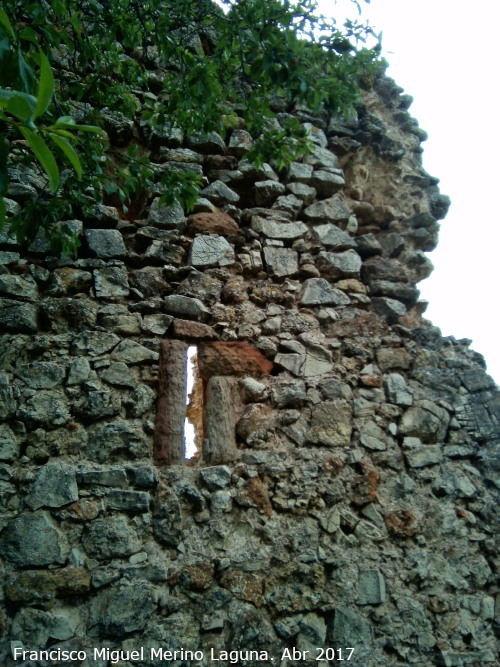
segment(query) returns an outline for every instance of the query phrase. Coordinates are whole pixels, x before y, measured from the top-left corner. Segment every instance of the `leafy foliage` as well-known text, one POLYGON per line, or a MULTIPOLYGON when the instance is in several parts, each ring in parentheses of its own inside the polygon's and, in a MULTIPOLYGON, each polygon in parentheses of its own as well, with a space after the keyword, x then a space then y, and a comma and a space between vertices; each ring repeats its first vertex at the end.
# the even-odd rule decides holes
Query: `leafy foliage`
MULTIPOLYGON (((224 136, 239 116, 256 140, 247 158, 258 164, 268 160, 279 170, 309 149, 303 128, 293 116, 275 121, 275 108, 290 111, 298 104, 312 109, 349 113, 362 88, 368 86, 375 70, 381 66, 378 49, 365 49, 363 43, 371 33, 368 27, 349 23, 341 30, 316 13, 315 0, 221 0, 222 8, 207 0, 103 0, 99 3, 76 0, 7 0, 0 11, 0 125, 6 129, 6 139, 0 140, 0 195, 6 195, 9 181, 8 168, 32 162, 34 155, 47 181, 37 200, 8 221, 11 234, 32 240, 41 225, 54 240, 58 221, 84 213, 86 206, 103 196, 117 196, 126 215, 128 200, 159 187, 166 202, 178 198, 187 209, 194 203, 201 180, 193 174, 171 173, 156 169, 144 155, 139 159, 133 146, 112 157, 98 128, 104 124, 103 106, 153 128, 178 127, 184 134, 218 132, 224 136)), ((0 203, 0 226, 6 214, 0 203)))

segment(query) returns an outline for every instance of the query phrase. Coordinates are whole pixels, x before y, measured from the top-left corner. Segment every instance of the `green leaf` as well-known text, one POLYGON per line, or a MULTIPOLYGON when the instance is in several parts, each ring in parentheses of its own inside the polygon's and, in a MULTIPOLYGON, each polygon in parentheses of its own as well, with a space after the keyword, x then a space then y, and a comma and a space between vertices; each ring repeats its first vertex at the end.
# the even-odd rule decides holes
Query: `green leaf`
POLYGON ((65 126, 72 125, 76 125, 76 121, 70 116, 60 116, 56 121, 55 126, 63 125, 65 126))
POLYGON ((36 107, 33 114, 34 119, 46 112, 51 101, 54 90, 54 80, 51 68, 48 60, 44 53, 40 51, 39 55, 41 68, 36 107))
POLYGON ((22 81, 26 92, 29 92, 30 88, 30 82, 33 78, 33 73, 31 69, 27 64, 22 54, 21 49, 19 44, 18 51, 18 61, 19 73, 22 81))
POLYGON ((97 134, 101 134, 103 133, 102 129, 97 126, 87 125, 77 125, 75 121, 72 117, 68 116, 59 117, 53 127, 59 129, 70 129, 74 131, 78 130, 80 131, 97 134))
POLYGON ((38 161, 39 161, 49 180, 49 187, 51 192, 55 192, 59 185, 59 172, 57 164, 53 154, 48 147, 44 140, 37 134, 25 127, 21 126, 18 128, 23 135, 38 161))
POLYGON ((8 170, 8 161, 9 149, 8 142, 2 137, 0 137, 0 199, 3 203, 2 197, 7 191, 9 181, 8 170))
POLYGON ((2 24, 13 41, 16 39, 15 34, 11 25, 8 17, 4 9, 0 7, 0 23, 2 24))
POLYGON ((6 217, 6 209, 5 204, 2 197, 0 197, 0 233, 3 229, 6 217))
POLYGON ((63 153, 67 159, 73 167, 76 173, 79 180, 81 180, 82 176, 82 167, 78 155, 71 144, 67 140, 61 136, 53 133, 49 133, 50 138, 63 153))
POLYGON ((36 104, 36 98, 33 96, 23 92, 17 91, 8 90, 4 88, 0 88, 0 108, 6 108, 9 99, 13 97, 21 97, 25 99, 33 110, 36 104))
POLYGON ((8 98, 5 108, 7 112, 14 116, 19 120, 27 124, 32 119, 33 109, 26 96, 21 94, 14 94, 8 98))

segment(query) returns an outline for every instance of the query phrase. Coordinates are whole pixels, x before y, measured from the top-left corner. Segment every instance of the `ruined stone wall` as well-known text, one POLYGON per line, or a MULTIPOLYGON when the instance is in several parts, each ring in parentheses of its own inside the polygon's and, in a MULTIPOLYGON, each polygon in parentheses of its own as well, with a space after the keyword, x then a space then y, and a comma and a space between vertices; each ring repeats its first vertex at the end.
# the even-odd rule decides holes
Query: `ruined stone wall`
MULTIPOLYGON (((94 657, 94 649, 144 650, 143 657, 123 654, 120 666, 211 664, 211 650, 227 664, 222 651, 259 650, 261 655, 238 664, 316 664, 317 648, 353 649, 352 665, 496 665, 500 607, 498 592, 498 523, 500 394, 468 342, 445 338, 423 317, 416 284, 432 270, 425 252, 436 246, 439 220, 449 205, 421 164, 422 131, 406 111, 411 101, 389 78, 381 77, 351 119, 316 117, 301 109, 294 111, 309 130, 315 150, 279 175, 268 164, 257 170, 240 158, 252 139, 242 126, 226 137, 183 137, 171 131, 158 131, 109 114, 108 135, 117 146, 142 141, 154 163, 204 174, 205 185, 193 214, 159 205, 159 191, 136 205, 136 219, 109 205, 96 205, 87 219, 70 221, 83 242, 76 259, 51 258, 42 239, 24 251, 3 235, 0 240, 0 479, 1 665, 109 665, 108 657, 94 657), (205 386, 196 418, 205 422, 202 450, 194 460, 170 466, 154 457, 159 368, 161 343, 198 346, 199 373, 205 386), (12 659, 15 648, 40 650, 48 647, 87 652, 83 660, 12 659), (151 658, 151 649, 203 651, 203 660, 151 658)), ((9 211, 39 187, 36 174, 25 169, 11 185, 9 211)), ((165 369, 164 390, 172 397, 180 370, 165 369)), ((171 446, 174 426, 166 428, 164 441, 171 446)), ((169 418, 187 410, 174 402, 169 418)), ((330 652, 324 664, 338 664, 330 652)))

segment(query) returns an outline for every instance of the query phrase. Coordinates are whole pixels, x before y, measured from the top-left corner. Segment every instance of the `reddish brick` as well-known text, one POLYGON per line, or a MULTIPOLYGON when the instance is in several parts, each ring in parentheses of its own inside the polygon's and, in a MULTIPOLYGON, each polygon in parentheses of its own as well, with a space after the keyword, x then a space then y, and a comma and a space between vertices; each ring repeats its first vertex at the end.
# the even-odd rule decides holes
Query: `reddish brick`
POLYGON ((192 321, 178 319, 174 319, 172 325, 174 334, 176 338, 180 338, 195 339, 199 340, 203 339, 208 340, 213 340, 217 339, 217 335, 213 329, 208 325, 192 321))
POLYGON ((227 235, 241 234, 242 233, 237 224, 231 217, 224 213, 217 211, 212 213, 206 212, 197 213, 193 214, 188 217, 188 231, 192 233, 201 232, 214 233, 226 236, 227 235))
POLYGON ((201 377, 207 379, 213 376, 231 376, 246 375, 255 376, 268 375, 273 367, 273 363, 266 359, 256 348, 245 342, 217 342, 213 343, 202 343, 198 348, 198 364, 201 377))

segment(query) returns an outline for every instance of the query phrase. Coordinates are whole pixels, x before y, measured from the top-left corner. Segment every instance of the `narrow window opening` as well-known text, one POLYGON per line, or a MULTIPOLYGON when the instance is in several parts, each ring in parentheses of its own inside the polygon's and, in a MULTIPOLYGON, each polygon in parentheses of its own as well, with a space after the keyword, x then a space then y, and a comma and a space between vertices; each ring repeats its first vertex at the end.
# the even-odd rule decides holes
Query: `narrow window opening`
POLYGON ((203 437, 203 421, 204 395, 203 382, 200 376, 197 360, 197 346, 189 346, 187 350, 186 361, 186 373, 187 377, 186 390, 186 417, 184 423, 184 455, 186 460, 198 459, 201 452, 203 437))

